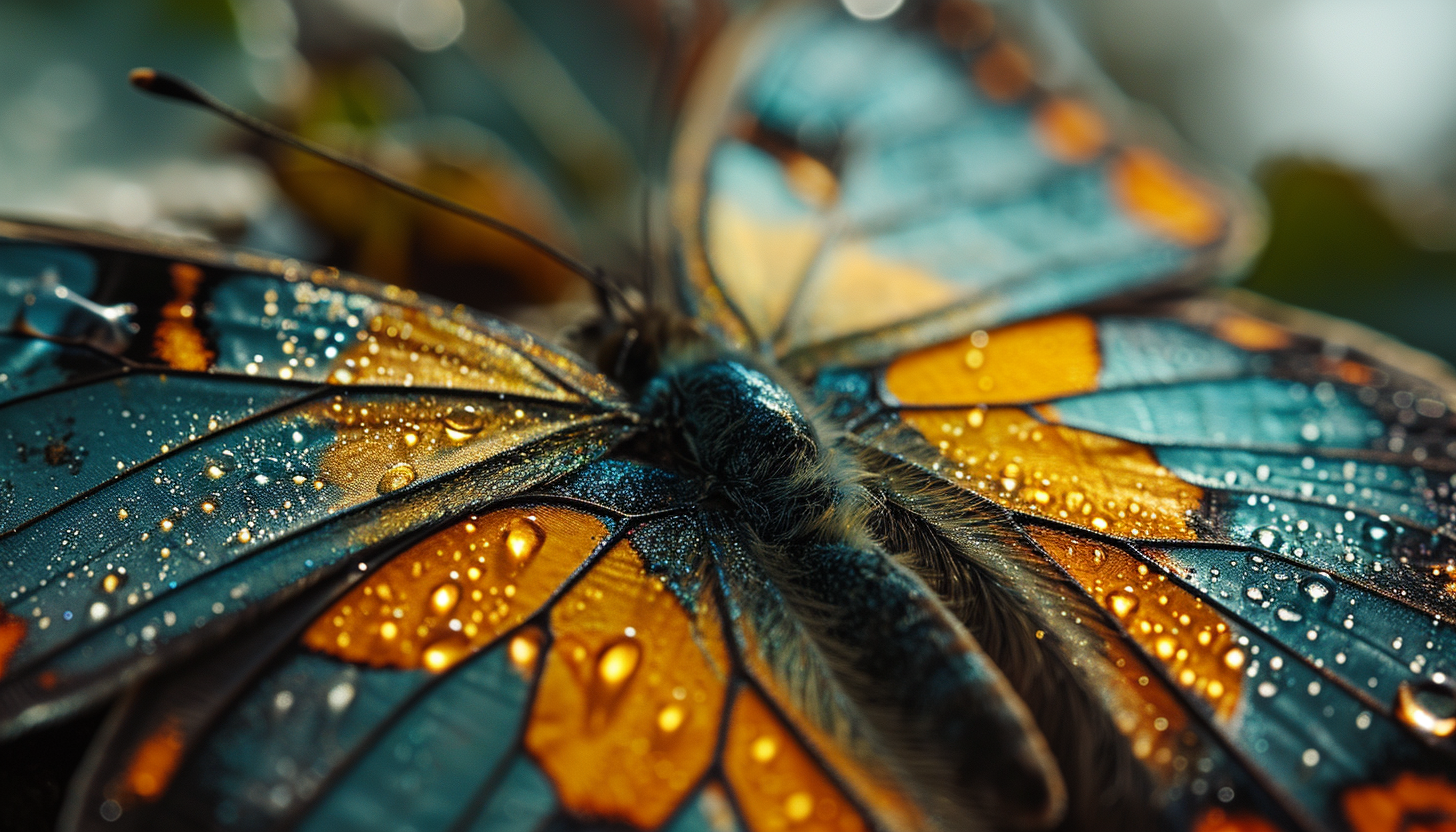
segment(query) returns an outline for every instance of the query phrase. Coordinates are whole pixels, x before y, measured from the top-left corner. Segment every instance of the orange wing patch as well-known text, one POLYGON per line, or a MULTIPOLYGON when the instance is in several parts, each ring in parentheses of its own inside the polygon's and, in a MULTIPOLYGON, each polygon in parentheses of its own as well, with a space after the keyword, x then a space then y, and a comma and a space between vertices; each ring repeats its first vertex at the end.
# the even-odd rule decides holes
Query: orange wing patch
POLYGON ((1214 324, 1213 331, 1216 336, 1243 349, 1253 351, 1269 351, 1289 347, 1293 341, 1291 334, 1286 330, 1272 323, 1247 315, 1235 312, 1231 312, 1218 318, 1214 324))
POLYGON ((1237 646, 1225 620, 1190 592, 1150 569, 1124 550, 1053 530, 1033 528, 1028 530, 1037 543, 1081 585, 1099 605, 1112 612, 1138 646, 1162 663, 1176 684, 1207 701, 1221 719, 1231 718, 1238 703, 1246 654, 1237 646))
POLYGON ((311 649, 348 661, 377 667, 424 668, 440 673, 480 650, 536 612, 607 534, 601 518, 559 506, 504 509, 462 521, 424 540, 389 561, 320 616, 304 633, 303 643, 311 649))
POLYGON ((700 619, 696 623, 661 582, 647 575, 635 549, 625 541, 615 546, 576 586, 552 607, 551 628, 556 638, 549 651, 525 737, 525 744, 554 782, 564 806, 580 816, 624 821, 642 828, 657 828, 687 798, 712 762, 724 707, 729 661, 716 605, 706 593, 700 600, 700 619))
POLYGON ((1229 813, 1215 806, 1201 815, 1192 832, 1278 832, 1277 827, 1268 821, 1256 815, 1240 813, 1229 813))
POLYGON ((833 830, 839 832, 862 832, 867 828, 857 811, 754 691, 745 688, 738 694, 732 710, 723 759, 723 771, 752 832, 777 832, 784 830, 833 830))
POLYGON ((987 332, 979 331, 970 336, 906 354, 890 364, 885 373, 885 387, 899 402, 909 405, 966 404, 1000 404, 1030 402, 1095 391, 1101 361, 1095 321, 1083 315, 1055 315, 987 332))
POLYGON ((1187 247, 1198 247, 1213 242, 1223 230, 1226 220, 1223 210, 1209 193, 1205 185, 1179 169, 1157 152, 1147 148, 1130 148, 1122 152, 1109 171, 1113 189, 1132 218, 1151 231, 1187 247))
POLYGON ((1052 98, 1038 107, 1034 121, 1034 134, 1038 142, 1052 159, 1068 164, 1083 164, 1096 158, 1108 143, 1109 131, 1106 123, 1097 111, 1085 103, 1070 98, 1052 98))
POLYGON ((185 737, 174 719, 169 718, 141 742, 122 776, 122 787, 125 793, 146 800, 153 800, 161 795, 175 772, 185 745, 185 737))
POLYGON ((1032 62, 1021 49, 1005 41, 997 41, 976 59, 972 66, 972 76, 977 85, 988 98, 999 103, 1009 103, 1021 97, 1032 87, 1032 62))
POLYGON ((170 366, 182 370, 204 371, 212 366, 215 354, 207 348, 206 340, 195 324, 198 312, 194 302, 194 297, 203 277, 202 271, 194 265, 179 262, 171 264, 170 273, 174 296, 161 310, 161 319, 156 328, 153 341, 154 354, 170 366))
POLYGON ((1420 775, 1405 771, 1387 785, 1373 784, 1351 788, 1342 794, 1341 803, 1347 821, 1354 832, 1453 832, 1456 828, 1456 788, 1450 781, 1439 775, 1420 775))
POLYGON ((1006 507, 1121 536, 1162 539, 1197 539, 1195 531, 1188 525, 1189 514, 1202 504, 1203 490, 1181 480, 1158 463, 1152 451, 1139 444, 1065 426, 1044 424, 1017 407, 963 410, 903 411, 900 417, 941 450, 951 469, 945 474, 955 483, 984 495, 1006 507))
POLYGON ((25 620, 0 608, 0 678, 3 678, 5 671, 10 659, 24 639, 27 627, 25 620))

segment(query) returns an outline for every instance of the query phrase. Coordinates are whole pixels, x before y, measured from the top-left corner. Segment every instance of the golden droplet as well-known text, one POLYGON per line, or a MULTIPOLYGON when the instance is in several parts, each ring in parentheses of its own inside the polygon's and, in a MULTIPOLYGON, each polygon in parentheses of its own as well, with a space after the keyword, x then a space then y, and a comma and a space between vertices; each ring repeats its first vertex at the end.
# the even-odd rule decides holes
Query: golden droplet
POLYGON ((221 479, 225 474, 224 468, 216 464, 209 464, 205 470, 206 475, 211 479, 221 479))
POLYGON ((814 801, 811 795, 806 792, 800 791, 791 794, 784 800, 784 811, 787 818, 792 822, 798 823, 809 819, 813 811, 814 801))
POLYGON ((660 710, 657 717, 657 726, 664 733, 670 734, 678 730, 685 723, 686 713, 682 706, 675 704, 669 704, 660 710))
POLYGON ((391 640, 398 636, 398 626, 392 621, 386 621, 380 625, 380 636, 387 640, 391 640))
POLYGON ((451 634, 429 645, 425 650, 422 656, 422 663, 429 670, 435 672, 441 672, 453 666, 470 654, 470 643, 464 636, 457 634, 451 634))
POLYGON ((967 422, 971 428, 979 428, 983 426, 985 418, 985 409, 977 408, 970 411, 967 415, 967 422))
POLYGON ((514 637, 509 644, 509 652, 511 660, 519 672, 528 674, 534 671, 539 649, 538 640, 526 634, 521 634, 514 637))
POLYGON ((1175 640, 1169 636, 1162 636, 1155 641, 1154 646, 1154 651, 1158 657, 1166 661, 1172 658, 1176 652, 1177 644, 1175 640))
POLYGON ((1397 690, 1396 717, 1404 723, 1431 736, 1444 738, 1456 733, 1456 692, 1442 685, 1427 682, 1416 686, 1404 680, 1397 690))
POLYGON ((635 641, 629 638, 618 641, 602 652, 597 663, 597 675, 610 692, 620 689, 630 678, 637 669, 641 656, 641 649, 635 641))
POLYGON ((452 408, 442 419, 445 429, 446 436, 453 441, 462 442, 480 433, 484 426, 484 418, 482 413, 473 406, 467 406, 460 408, 452 408))
POLYGON ((237 536, 237 540, 241 543, 247 543, 251 541, 252 535, 249 529, 243 528, 238 531, 237 536))
POLYGON ((403 441, 407 447, 414 447, 418 442, 419 436, 413 432, 406 432, 403 437, 403 441))
POLYGON ((755 739, 750 748, 751 755, 756 762, 767 763, 771 761, 776 757, 778 750, 778 743, 772 736, 764 735, 755 739))
POLYGON ((174 525, 173 521, 169 518, 161 520, 159 525, 162 531, 167 532, 171 531, 174 525))
POLYGON ((430 595, 430 605, 433 612, 439 616, 445 616, 454 610, 461 596, 461 591, 459 586, 451 581, 437 586, 430 595))
POLYGON ((390 493, 405 487, 412 483, 416 477, 416 471, 410 463, 401 462, 393 465, 385 471, 378 484, 377 489, 380 494, 390 493))
POLYGON ((539 551, 544 542, 545 533, 534 516, 514 517, 504 528, 504 543, 507 550, 517 561, 526 561, 539 551))
POLYGON ((1085 496, 1082 492, 1073 490, 1068 492, 1065 496, 1065 503, 1068 509, 1074 512, 1080 509, 1085 502, 1085 496))
POLYGON ((1245 653, 1240 649, 1235 647, 1228 650, 1225 654, 1223 659, 1226 666, 1236 670, 1242 667, 1245 661, 1245 653))
POLYGON ((129 515, 127 511, 124 508, 117 511, 117 516, 119 520, 123 520, 127 519, 129 515))
POLYGON ((103 590, 108 593, 114 592, 124 584, 126 580, 125 575, 114 573, 108 573, 102 580, 101 586, 103 590))
POLYGON ((214 512, 216 507, 211 501, 204 501, 200 506, 201 510, 206 514, 210 514, 214 512))
POLYGON ((335 370, 330 377, 330 382, 338 384, 349 384, 353 382, 354 376, 350 370, 341 367, 335 370))
POLYGON ((1224 685, 1219 680, 1210 680, 1206 688, 1206 691, 1209 697, 1215 699, 1222 697, 1225 691, 1224 685))
POLYGON ((984 364, 985 358, 984 352, 981 349, 975 348, 968 350, 965 356, 965 363, 968 368, 974 370, 981 368, 984 364))
POLYGON ((1121 591, 1116 591, 1109 594, 1106 599, 1107 605, 1119 618, 1125 618, 1137 609, 1139 602, 1135 596, 1121 591))

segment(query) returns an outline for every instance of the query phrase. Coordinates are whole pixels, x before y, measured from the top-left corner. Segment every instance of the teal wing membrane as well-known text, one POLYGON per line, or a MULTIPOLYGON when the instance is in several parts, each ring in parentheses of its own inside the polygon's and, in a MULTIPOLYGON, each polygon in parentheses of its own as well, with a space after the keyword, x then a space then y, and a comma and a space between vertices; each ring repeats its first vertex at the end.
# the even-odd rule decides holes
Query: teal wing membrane
POLYGON ((1033 61, 1002 32, 991 10, 963 0, 913 3, 886 21, 855 20, 837 2, 783 4, 724 39, 722 66, 709 65, 697 107, 689 109, 678 148, 675 203, 690 296, 699 316, 717 324, 727 340, 780 357, 796 368, 828 360, 868 362, 964 332, 1120 296, 1202 281, 1235 267, 1252 250, 1259 220, 1236 186, 1215 186, 1183 172, 1098 111, 1126 108, 1112 97, 1041 87, 1033 61))
POLYGON ((1096 371, 1073 383, 1021 378, 990 352, 1014 327, 938 347, 954 366, 920 389, 906 381, 912 362, 936 357, 932 349, 878 372, 826 370, 819 387, 873 453, 884 454, 888 498, 934 520, 946 533, 983 541, 961 545, 967 569, 1035 613, 1036 638, 1075 663, 1146 772, 1159 804, 1188 823, 1251 814, 1293 828, 1361 828, 1376 810, 1412 816, 1456 805, 1456 676, 1456 559, 1452 395, 1450 379, 1422 380, 1371 356, 1391 354, 1382 342, 1363 350, 1268 322, 1229 300, 1206 298, 1093 317, 1065 316, 1022 326, 1044 326, 1048 345, 1008 347, 1006 361, 1034 361, 1037 350, 1074 362, 1079 350, 1065 332, 1090 332, 1096 371), (937 488, 981 497, 960 506, 928 496, 937 488), (989 542, 971 518, 1003 536, 989 542), (992 376, 1008 388, 975 382, 992 376), (984 361, 960 362, 968 350, 984 361))
POLYGON ((591 461, 632 427, 610 383, 519 330, 386 287, 275 259, 176 244, 146 244, 100 233, 0 222, 0 316, 6 323, 0 431, 17 451, 0 461, 6 498, 0 542, 6 569, 0 644, 0 734, 11 735, 114 694, 121 686, 362 560, 378 547, 483 501, 505 497, 591 461))

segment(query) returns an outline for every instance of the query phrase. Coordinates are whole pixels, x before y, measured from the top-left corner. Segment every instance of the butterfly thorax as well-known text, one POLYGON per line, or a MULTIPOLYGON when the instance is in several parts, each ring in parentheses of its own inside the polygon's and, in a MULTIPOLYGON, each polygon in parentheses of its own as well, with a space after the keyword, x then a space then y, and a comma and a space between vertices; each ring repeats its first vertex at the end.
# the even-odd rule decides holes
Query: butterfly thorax
MULTIPOLYGON (((845 469, 834 470, 832 449, 823 447, 817 431, 792 392, 762 371, 739 359, 720 358, 675 367, 655 377, 647 386, 640 405, 652 422, 663 429, 660 433, 681 465, 692 468, 709 493, 729 503, 762 540, 779 544, 816 535, 812 531, 828 515, 854 501, 854 486, 845 469)), ((837 537, 854 533, 846 525, 837 537)))

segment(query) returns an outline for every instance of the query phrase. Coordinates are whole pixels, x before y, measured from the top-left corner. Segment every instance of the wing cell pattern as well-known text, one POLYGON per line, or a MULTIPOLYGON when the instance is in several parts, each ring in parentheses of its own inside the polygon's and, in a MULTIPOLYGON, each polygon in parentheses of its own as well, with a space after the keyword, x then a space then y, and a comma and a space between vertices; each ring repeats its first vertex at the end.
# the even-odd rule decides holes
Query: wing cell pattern
MULTIPOLYGON (((854 418, 867 442, 920 461, 925 475, 975 493, 1004 510, 1046 560, 1020 568, 1057 572, 1088 607, 1073 612, 1050 591, 1038 598, 1048 629, 1074 649, 1081 629, 1083 672, 1106 683, 1104 698, 1137 757, 1161 778, 1164 800, 1210 822, 1245 814, 1296 827, 1370 829, 1364 795, 1456 794, 1448 773, 1456 754, 1456 692, 1452 676, 1456 653, 1452 478, 1448 390, 1402 374, 1366 354, 1257 319, 1230 303, 1206 298, 1119 315, 1062 315, 985 331, 908 353, 870 374, 827 372, 820 381, 823 394, 881 401, 854 418)), ((1414 803, 1391 805, 1398 814, 1418 811, 1414 803)))

